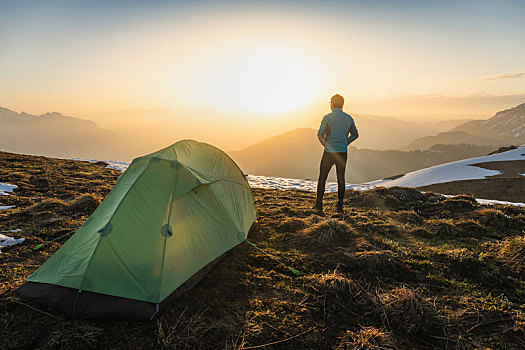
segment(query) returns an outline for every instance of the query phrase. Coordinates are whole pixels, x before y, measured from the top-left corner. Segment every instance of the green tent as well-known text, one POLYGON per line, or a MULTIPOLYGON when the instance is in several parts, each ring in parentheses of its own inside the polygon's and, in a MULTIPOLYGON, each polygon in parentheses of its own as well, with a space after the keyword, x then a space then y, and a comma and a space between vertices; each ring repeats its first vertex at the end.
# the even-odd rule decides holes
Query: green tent
POLYGON ((18 291, 19 296, 58 308, 74 317, 136 320, 153 318, 166 302, 186 291, 198 282, 225 253, 245 240, 257 217, 252 192, 242 171, 224 152, 207 144, 189 140, 184 140, 151 154, 134 159, 128 169, 121 175, 112 191, 91 216, 65 244, 33 274, 18 291))

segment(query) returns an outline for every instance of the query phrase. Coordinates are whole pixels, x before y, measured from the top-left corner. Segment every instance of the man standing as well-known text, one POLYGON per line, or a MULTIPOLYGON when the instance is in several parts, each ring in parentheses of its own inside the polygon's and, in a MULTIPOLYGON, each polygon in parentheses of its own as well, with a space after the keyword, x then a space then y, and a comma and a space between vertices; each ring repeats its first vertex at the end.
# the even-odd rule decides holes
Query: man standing
POLYGON ((324 152, 321 161, 317 189, 317 196, 316 203, 314 207, 318 212, 323 212, 323 197, 325 190, 325 185, 328 174, 334 164, 336 168, 338 187, 338 201, 336 207, 337 212, 343 212, 343 200, 345 192, 345 173, 347 157, 347 148, 349 144, 359 137, 358 131, 351 116, 342 111, 344 102, 344 98, 337 93, 330 99, 330 105, 332 112, 324 116, 317 135, 319 140, 324 147, 324 152))

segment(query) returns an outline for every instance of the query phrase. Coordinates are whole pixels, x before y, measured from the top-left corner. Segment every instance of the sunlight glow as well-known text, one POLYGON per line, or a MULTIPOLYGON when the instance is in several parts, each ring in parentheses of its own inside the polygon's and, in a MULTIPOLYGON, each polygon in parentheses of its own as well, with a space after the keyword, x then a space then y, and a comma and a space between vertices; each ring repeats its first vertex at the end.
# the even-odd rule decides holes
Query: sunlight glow
POLYGON ((274 114, 290 112, 305 106, 317 97, 320 87, 320 75, 312 59, 288 48, 276 47, 255 47, 233 52, 217 60, 203 76, 204 80, 200 86, 201 97, 210 103, 211 107, 226 111, 245 112, 260 114, 274 114))

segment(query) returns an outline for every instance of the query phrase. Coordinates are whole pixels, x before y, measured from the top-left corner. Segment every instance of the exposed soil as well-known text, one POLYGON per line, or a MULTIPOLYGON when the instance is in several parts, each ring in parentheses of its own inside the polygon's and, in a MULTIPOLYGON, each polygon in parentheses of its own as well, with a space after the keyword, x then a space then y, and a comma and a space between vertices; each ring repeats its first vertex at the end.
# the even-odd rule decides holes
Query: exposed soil
POLYGON ((493 170, 497 170, 501 172, 501 174, 495 175, 487 178, 516 178, 523 177, 523 175, 519 175, 525 173, 525 160, 515 160, 513 161, 502 161, 488 162, 473 164, 471 165, 486 169, 493 170))
POLYGON ((457 181, 420 187, 419 189, 423 191, 431 191, 451 195, 466 194, 477 198, 501 200, 521 203, 525 202, 525 176, 518 178, 490 178, 479 180, 467 180, 457 181))
POLYGON ((438 194, 407 188, 379 188, 364 192, 348 191, 345 199, 346 215, 335 214, 335 194, 327 195, 324 215, 318 215, 311 208, 315 199, 311 192, 254 189, 260 220, 260 228, 248 238, 265 252, 302 274, 297 276, 267 255, 245 243, 234 248, 220 264, 192 290, 177 300, 156 320, 148 323, 90 322, 66 319, 60 312, 18 299, 13 293, 89 216, 114 185, 119 173, 98 164, 12 154, 0 152, 0 181, 19 185, 12 195, 1 197, 2 205, 17 205, 12 209, 0 211, 0 230, 23 229, 9 235, 27 238, 24 244, 3 249, 0 258, 0 349, 173 349, 177 348, 232 349, 268 348, 275 349, 446 349, 525 349, 525 321, 523 306, 525 295, 525 209, 511 206, 483 206, 467 195, 446 198, 438 194), (49 242, 36 252, 33 245, 49 242))
POLYGON ((511 146, 507 146, 501 147, 498 149, 492 152, 488 153, 488 155, 492 155, 505 152, 519 148, 517 147, 519 146, 512 145, 511 146))
POLYGON ((425 186, 418 188, 424 191, 432 191, 447 194, 465 194, 484 199, 494 199, 515 202, 525 202, 525 176, 521 175, 525 173, 525 160, 516 160, 514 161, 508 161, 488 162, 473 164, 475 166, 491 170, 499 170, 501 174, 490 176, 485 179, 455 181, 425 186))

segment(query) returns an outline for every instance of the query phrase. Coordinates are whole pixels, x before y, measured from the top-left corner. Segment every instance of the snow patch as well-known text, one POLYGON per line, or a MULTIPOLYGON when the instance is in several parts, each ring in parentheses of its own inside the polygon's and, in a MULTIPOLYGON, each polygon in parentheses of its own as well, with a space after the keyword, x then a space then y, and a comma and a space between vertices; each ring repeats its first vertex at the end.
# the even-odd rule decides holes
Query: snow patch
MULTIPOLYGON (((346 184, 346 189, 350 189, 360 191, 364 191, 379 187, 391 187, 395 186, 408 187, 417 187, 440 183, 460 180, 483 179, 487 176, 498 175, 499 171, 486 169, 475 166, 473 164, 496 161, 519 160, 525 159, 525 146, 521 146, 516 149, 492 155, 473 158, 443 164, 411 172, 393 180, 383 179, 361 184, 346 184)), ((267 176, 251 175, 247 175, 247 179, 251 187, 256 188, 288 190, 299 190, 315 192, 317 188, 317 180, 298 179, 267 176)), ((104 160, 110 168, 125 171, 130 164, 126 162, 104 160)), ((525 206, 525 203, 515 203, 495 200, 477 199, 479 203, 486 204, 505 204, 510 205, 525 206)), ((325 192, 337 192, 337 182, 326 182, 325 192)), ((75 160, 89 161, 93 163, 99 161, 95 159, 90 160, 80 159, 75 160)))
POLYGON ((6 195, 10 194, 7 192, 13 192, 14 189, 18 187, 15 185, 5 183, 1 182, 0 183, 0 195, 6 195))
MULTIPOLYGON (((272 189, 289 190, 291 189, 315 192, 317 188, 317 180, 309 180, 288 178, 265 176, 248 175, 247 179, 251 187, 257 188, 272 189)), ((359 191, 365 191, 377 187, 374 185, 362 184, 364 185, 356 184, 346 184, 346 189, 351 189, 359 191)), ((337 192, 337 182, 326 182, 325 192, 337 192)))
POLYGON ((13 229, 9 230, 5 230, 1 232, 3 233, 13 233, 20 232, 23 230, 19 229, 13 229))
POLYGON ((481 204, 494 205, 498 204, 503 205, 509 205, 525 207, 525 203, 513 202, 504 201, 498 200, 480 199, 476 198, 476 201, 481 204))
POLYGON ((462 180, 484 179, 488 176, 492 176, 502 174, 498 171, 481 168, 473 165, 479 163, 503 161, 521 160, 525 159, 525 147, 522 146, 509 151, 491 155, 467 159, 438 165, 408 173, 401 177, 393 180, 375 180, 366 184, 387 187, 399 186, 406 187, 418 187, 447 182, 462 180))
MULTIPOLYGON (((525 203, 504 201, 500 200, 486 199, 475 198, 475 199, 479 204, 492 205, 510 205, 524 207, 525 203)), ((442 196, 449 198, 455 197, 457 195, 452 195, 442 194, 442 196)))
POLYGON ((2 247, 11 246, 23 243, 25 240, 24 238, 16 239, 12 237, 1 234, 0 235, 0 254, 1 252, 2 247))
MULTIPOLYGON (((0 196, 6 196, 10 194, 7 192, 13 192, 14 189, 18 186, 1 182, 0 183, 0 196)), ((0 210, 5 210, 14 208, 16 206, 0 206, 0 210)))
POLYGON ((128 168, 131 163, 130 162, 118 161, 104 160, 94 159, 90 159, 72 158, 71 160, 83 161, 92 163, 96 163, 97 162, 102 161, 108 164, 107 167, 110 168, 118 170, 123 172, 128 168))

